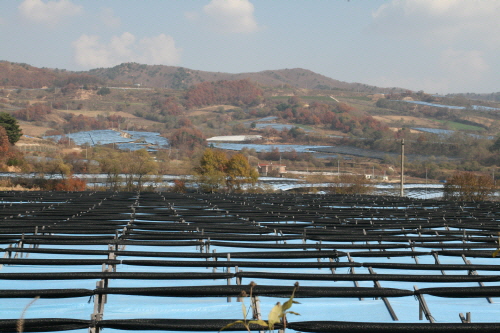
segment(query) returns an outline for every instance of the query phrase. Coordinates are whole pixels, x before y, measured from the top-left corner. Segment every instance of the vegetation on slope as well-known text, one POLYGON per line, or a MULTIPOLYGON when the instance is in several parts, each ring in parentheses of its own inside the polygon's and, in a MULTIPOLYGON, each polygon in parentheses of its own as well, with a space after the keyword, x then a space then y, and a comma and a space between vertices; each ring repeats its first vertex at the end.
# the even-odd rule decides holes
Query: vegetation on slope
MULTIPOLYGON (((153 173, 190 172, 195 169, 210 136, 257 134, 262 136, 261 144, 307 144, 345 147, 340 154, 329 158, 318 158, 310 153, 285 152, 278 149, 259 153, 251 149, 241 151, 253 167, 260 161, 281 161, 291 170, 331 170, 335 168, 359 174, 365 173, 367 168, 375 170, 380 174, 398 175, 400 140, 405 139, 408 158, 406 165, 409 176, 443 179, 452 175, 455 170, 493 174, 499 161, 498 150, 491 148, 494 142, 491 138, 500 131, 500 113, 475 109, 471 106, 477 103, 460 96, 437 97, 420 92, 391 89, 385 94, 376 93, 384 90, 375 87, 353 90, 353 85, 332 80, 328 83, 314 73, 298 69, 261 72, 255 81, 249 76, 220 73, 216 75, 176 67, 123 64, 110 69, 98 69, 84 73, 73 73, 59 70, 37 69, 28 65, 0 62, 0 76, 6 89, 0 89, 0 110, 16 118, 23 130, 29 135, 44 130, 47 135, 64 134, 93 129, 146 130, 159 132, 170 140, 171 150, 156 153, 157 167, 153 173), (457 131, 446 135, 416 131, 415 127, 430 127, 457 131), (466 107, 460 110, 438 106, 414 104, 406 101, 419 101, 466 107), (377 152, 379 158, 375 160, 364 152, 377 152), (31 86, 36 89, 26 86, 27 81, 36 82, 31 86), (123 89, 113 85, 129 85, 123 89), (263 86, 262 82, 278 83, 263 86), (264 122, 276 127, 265 127, 264 122), (165 89, 166 85, 176 89, 165 89), (262 78, 274 78, 267 81, 262 78)), ((99 159, 97 148, 84 147, 79 149, 64 137, 58 143, 44 144, 47 151, 28 152, 24 155, 60 160, 69 166, 70 172, 107 172, 88 162, 99 159)), ((21 152, 13 146, 4 146, 5 154, 1 162, 3 170, 11 169, 42 172, 54 172, 43 163, 23 158, 21 152)), ((480 102, 485 106, 496 107, 494 103, 480 102)), ((110 155, 121 161, 121 153, 110 155)))

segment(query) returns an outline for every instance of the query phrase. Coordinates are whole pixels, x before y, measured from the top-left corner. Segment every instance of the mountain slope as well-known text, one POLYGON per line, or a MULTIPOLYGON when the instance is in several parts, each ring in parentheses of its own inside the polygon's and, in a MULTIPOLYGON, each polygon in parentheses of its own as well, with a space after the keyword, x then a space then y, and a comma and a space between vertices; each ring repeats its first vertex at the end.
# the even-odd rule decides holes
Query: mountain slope
POLYGON ((134 63, 125 63, 111 68, 105 68, 93 69, 86 73, 124 84, 139 84, 150 87, 177 89, 185 89, 195 84, 207 81, 234 80, 248 79, 263 86, 280 86, 287 85, 294 88, 337 90, 354 90, 364 92, 385 92, 392 89, 382 88, 356 83, 349 83, 335 80, 308 70, 299 68, 292 69, 268 70, 259 72, 234 74, 217 72, 209 72, 178 67, 158 65, 145 65, 134 63))
POLYGON ((33 67, 27 64, 13 63, 5 61, 0 61, 0 87, 36 88, 40 88, 46 86, 52 86, 54 82, 58 77, 58 74, 54 71, 42 68, 33 67))
POLYGON ((109 68, 98 68, 87 71, 75 72, 57 69, 39 68, 26 64, 0 61, 0 87, 17 88, 37 88, 57 86, 63 86, 68 83, 73 83, 78 86, 92 81, 92 77, 107 81, 107 85, 128 85, 139 84, 146 87, 176 89, 182 90, 202 82, 209 82, 225 80, 230 81, 246 79, 265 87, 287 87, 303 89, 336 90, 344 90, 370 93, 402 91, 400 88, 383 88, 357 83, 349 83, 333 79, 306 69, 299 68, 274 70, 267 70, 259 72, 241 73, 236 74, 195 70, 181 67, 158 65, 149 65, 134 63, 125 63, 109 68))

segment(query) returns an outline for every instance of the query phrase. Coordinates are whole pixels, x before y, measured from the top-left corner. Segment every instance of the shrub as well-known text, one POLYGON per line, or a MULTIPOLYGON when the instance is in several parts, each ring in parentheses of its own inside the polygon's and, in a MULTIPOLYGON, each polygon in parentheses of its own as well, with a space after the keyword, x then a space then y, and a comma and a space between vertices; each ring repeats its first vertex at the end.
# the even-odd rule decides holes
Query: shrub
POLYGON ((67 179, 61 180, 56 184, 54 189, 57 191, 84 191, 86 188, 86 181, 72 176, 67 179))
POLYGON ((97 92, 97 94, 103 96, 111 93, 111 90, 107 87, 104 87, 100 88, 97 92))
POLYGON ((328 192, 335 194, 370 194, 374 189, 374 187, 369 179, 368 179, 363 175, 341 175, 336 182, 330 184, 328 188, 328 192))
POLYGON ((493 180, 490 176, 482 175, 477 175, 472 172, 457 172, 447 182, 444 187, 444 199, 448 200, 467 201, 483 201, 488 199, 495 193, 495 185, 493 180))
POLYGON ((174 186, 172 187, 172 191, 175 193, 186 193, 187 189, 186 190, 185 182, 181 180, 176 180, 178 179, 174 180, 174 186))

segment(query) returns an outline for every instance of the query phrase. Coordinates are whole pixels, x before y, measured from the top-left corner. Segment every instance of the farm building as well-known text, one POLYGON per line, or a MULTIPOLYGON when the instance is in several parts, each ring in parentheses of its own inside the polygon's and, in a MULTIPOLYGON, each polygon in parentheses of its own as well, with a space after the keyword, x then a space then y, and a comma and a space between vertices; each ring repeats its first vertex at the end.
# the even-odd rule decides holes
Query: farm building
POLYGON ((260 175, 266 176, 275 173, 280 176, 281 176, 286 173, 286 165, 281 164, 265 163, 259 163, 258 166, 258 171, 260 175))

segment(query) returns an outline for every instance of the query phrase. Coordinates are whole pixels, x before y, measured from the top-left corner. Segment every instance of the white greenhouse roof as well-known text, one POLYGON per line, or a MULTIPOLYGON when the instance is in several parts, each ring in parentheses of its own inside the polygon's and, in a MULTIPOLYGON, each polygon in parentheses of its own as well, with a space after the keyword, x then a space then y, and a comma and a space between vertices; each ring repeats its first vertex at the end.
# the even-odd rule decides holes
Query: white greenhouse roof
POLYGON ((229 136, 218 136, 212 137, 207 139, 207 141, 218 142, 236 142, 253 141, 262 139, 262 135, 233 135, 229 136))

